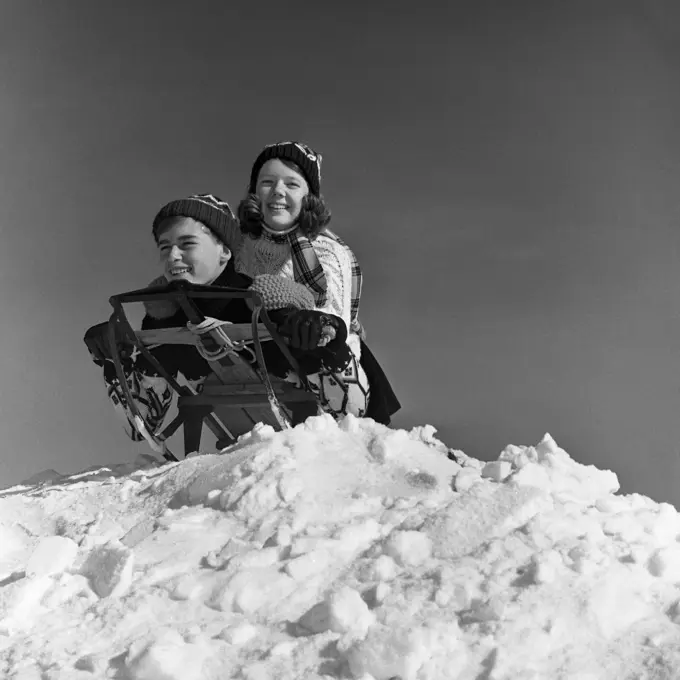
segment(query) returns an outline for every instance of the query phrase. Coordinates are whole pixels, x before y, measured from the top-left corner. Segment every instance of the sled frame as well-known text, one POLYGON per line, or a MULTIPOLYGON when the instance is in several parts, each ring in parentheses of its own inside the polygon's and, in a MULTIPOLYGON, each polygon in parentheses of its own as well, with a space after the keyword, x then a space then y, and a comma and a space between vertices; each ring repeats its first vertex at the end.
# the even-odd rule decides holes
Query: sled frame
MULTIPOLYGON (((185 456, 199 449, 203 424, 207 426, 217 438, 217 446, 221 449, 235 442, 238 436, 259 422, 265 422, 279 430, 291 428, 297 408, 297 417, 319 413, 319 405, 296 361, 263 307, 262 299, 255 291, 224 287, 191 284, 181 281, 162 286, 145 288, 112 296, 109 301, 114 309, 108 323, 109 345, 117 376, 138 431, 151 447, 170 461, 178 461, 166 442, 182 425, 185 456), (186 328, 161 329, 150 331, 134 331, 124 309, 125 304, 139 302, 174 301, 194 325, 206 319, 193 302, 204 298, 227 300, 238 298, 249 300, 252 308, 251 324, 230 324, 219 328, 229 336, 229 329, 252 342, 255 358, 252 362, 245 359, 239 351, 231 352, 216 360, 207 360, 212 372, 198 393, 189 386, 180 384, 151 353, 146 344, 166 344, 149 341, 148 337, 168 338, 171 344, 196 345, 196 336, 186 328), (150 435, 132 397, 118 348, 121 343, 129 344, 138 350, 178 395, 178 415, 158 433, 150 435), (264 360, 260 335, 264 330, 276 344, 303 385, 299 388, 278 378, 273 385, 264 360), (239 411, 241 432, 234 433, 224 421, 239 411), (219 407, 221 419, 215 411, 219 407)), ((210 330, 203 340, 209 339, 219 346, 219 337, 210 330)))

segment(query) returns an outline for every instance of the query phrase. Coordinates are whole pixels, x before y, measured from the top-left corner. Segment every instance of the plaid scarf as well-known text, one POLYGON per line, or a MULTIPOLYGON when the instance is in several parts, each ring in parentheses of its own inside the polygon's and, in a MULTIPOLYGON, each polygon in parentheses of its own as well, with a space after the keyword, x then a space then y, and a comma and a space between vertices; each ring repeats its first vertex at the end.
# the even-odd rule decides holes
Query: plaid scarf
MULTIPOLYGON (((324 307, 327 302, 327 286, 326 275, 310 240, 299 232, 298 228, 284 235, 274 235, 264 230, 261 237, 277 243, 289 242, 291 250, 295 281, 304 285, 312 291, 317 307, 324 307)), ((352 250, 334 233, 326 228, 321 234, 334 240, 348 251, 351 259, 352 269, 350 331, 355 332, 363 338, 365 334, 362 326, 358 318, 359 307, 362 287, 362 272, 357 259, 352 250)))

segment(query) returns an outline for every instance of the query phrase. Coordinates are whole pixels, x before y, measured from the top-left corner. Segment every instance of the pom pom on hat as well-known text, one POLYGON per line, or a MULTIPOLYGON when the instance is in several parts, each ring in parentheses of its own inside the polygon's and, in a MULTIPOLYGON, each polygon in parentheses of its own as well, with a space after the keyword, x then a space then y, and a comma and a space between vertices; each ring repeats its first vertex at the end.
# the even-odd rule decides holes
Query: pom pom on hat
POLYGON ((229 205, 212 194, 193 194, 187 198, 175 200, 163 206, 154 219, 152 229, 154 237, 158 241, 158 228, 164 220, 173 217, 186 217, 194 219, 209 228, 214 235, 231 250, 235 249, 237 239, 240 232, 238 222, 229 205))
POLYGON ((252 167, 248 193, 255 193, 258 175, 262 167, 268 160, 277 159, 292 161, 299 166, 309 186, 310 193, 316 196, 320 196, 321 168, 322 156, 306 145, 300 142, 286 141, 266 146, 257 157, 252 167))
POLYGON ((269 311, 293 307, 297 309, 315 309, 314 295, 303 285, 289 279, 274 275, 265 274, 256 276, 249 289, 257 292, 263 300, 265 310, 269 311))

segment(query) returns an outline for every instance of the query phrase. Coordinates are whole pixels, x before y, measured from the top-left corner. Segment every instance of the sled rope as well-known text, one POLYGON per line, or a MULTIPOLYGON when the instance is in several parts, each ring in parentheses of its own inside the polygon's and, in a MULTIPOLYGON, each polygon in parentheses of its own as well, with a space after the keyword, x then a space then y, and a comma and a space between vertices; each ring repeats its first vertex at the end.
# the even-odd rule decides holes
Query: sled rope
POLYGON ((261 300, 256 299, 254 302, 251 322, 254 351, 258 367, 256 371, 265 387, 270 408, 282 430, 291 429, 291 424, 288 418, 284 415, 279 401, 276 396, 267 370, 262 351, 261 341, 258 332, 257 324, 261 313, 263 312, 263 306, 261 300))
POLYGON ((246 346, 246 341, 236 342, 232 341, 223 327, 231 323, 210 317, 206 317, 203 321, 195 324, 191 322, 187 322, 187 328, 197 336, 197 349, 201 356, 208 361, 216 361, 224 357, 229 354, 236 354, 242 351, 247 351, 251 356, 251 363, 256 359, 255 355, 250 348, 246 346), (207 347, 204 338, 208 333, 216 347, 214 350, 207 347))
POLYGON ((232 325, 228 322, 209 317, 198 323, 187 322, 187 327, 198 337, 197 350, 205 360, 214 362, 227 355, 246 351, 251 355, 250 363, 256 363, 265 370, 255 369, 264 385, 271 411, 282 429, 290 429, 290 422, 283 413, 266 370, 257 329, 257 322, 261 309, 261 305, 255 305, 251 321, 253 336, 250 341, 233 342, 223 327, 232 325), (217 347, 213 350, 205 346, 204 338, 208 333, 211 340, 217 347), (249 342, 253 344, 254 350, 247 346, 249 342))

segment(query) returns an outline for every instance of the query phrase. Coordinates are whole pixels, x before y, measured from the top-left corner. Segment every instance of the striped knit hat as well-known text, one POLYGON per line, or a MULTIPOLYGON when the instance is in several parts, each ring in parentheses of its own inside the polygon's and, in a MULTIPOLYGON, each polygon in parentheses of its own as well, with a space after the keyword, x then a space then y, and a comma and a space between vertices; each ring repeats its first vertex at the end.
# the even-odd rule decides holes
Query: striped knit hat
POLYGON ((154 237, 158 242, 158 230, 160 225, 165 219, 173 217, 186 217, 194 219, 209 228, 218 239, 233 251, 239 231, 238 223, 228 203, 222 201, 216 196, 209 194, 193 194, 187 198, 175 200, 163 206, 154 219, 152 229, 154 237))
POLYGON ((259 154, 252 167, 249 188, 249 193, 255 193, 258 175, 262 167, 268 160, 275 159, 288 160, 294 162, 300 167, 307 182, 311 193, 316 196, 320 196, 321 168, 322 156, 301 142, 286 141, 266 146, 259 154))

